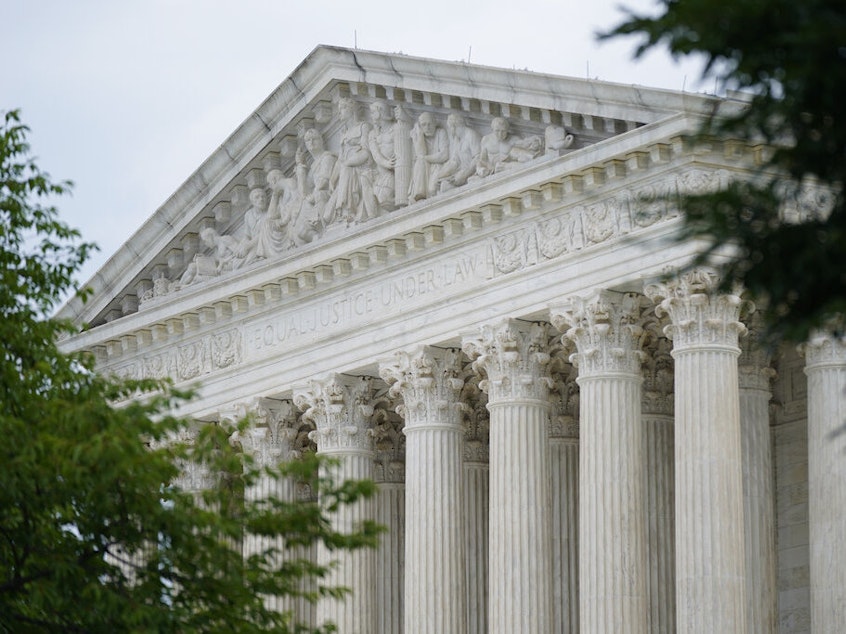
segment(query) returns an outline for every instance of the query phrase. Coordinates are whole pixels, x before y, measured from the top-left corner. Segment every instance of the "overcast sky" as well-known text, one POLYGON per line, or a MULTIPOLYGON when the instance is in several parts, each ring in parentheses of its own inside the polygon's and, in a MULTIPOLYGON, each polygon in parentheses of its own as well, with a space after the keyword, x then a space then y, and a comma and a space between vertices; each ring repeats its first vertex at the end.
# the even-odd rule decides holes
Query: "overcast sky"
POLYGON ((680 66, 658 53, 633 63, 633 40, 598 44, 594 34, 621 21, 620 4, 647 12, 654 10, 653 0, 430 0, 406 1, 363 0, 0 0, 3 27, 0 43, 0 111, 20 107, 24 121, 32 130, 30 141, 40 166, 57 179, 71 179, 75 184, 73 197, 60 200, 61 217, 102 248, 80 275, 86 281, 319 43, 490 65, 623 83, 692 91, 708 90, 698 83, 699 67, 690 62, 680 66))

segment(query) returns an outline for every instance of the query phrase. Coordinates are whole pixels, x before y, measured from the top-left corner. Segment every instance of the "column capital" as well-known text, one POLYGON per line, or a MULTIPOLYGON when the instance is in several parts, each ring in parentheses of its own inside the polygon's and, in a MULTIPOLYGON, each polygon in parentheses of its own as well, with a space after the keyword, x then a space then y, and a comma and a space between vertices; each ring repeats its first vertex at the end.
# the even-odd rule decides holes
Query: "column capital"
POLYGON ((482 325, 478 334, 465 336, 462 341, 462 349, 473 362, 473 370, 485 372, 487 379, 480 381, 480 387, 489 395, 489 406, 505 401, 532 400, 548 403, 549 390, 552 384, 549 372, 550 355, 548 325, 543 323, 522 321, 515 319, 506 319, 494 323, 482 325))
POLYGON ((251 416, 251 426, 244 432, 235 431, 230 440, 239 444, 244 452, 252 456, 258 466, 271 467, 299 456, 294 446, 298 436, 298 412, 292 401, 259 398, 246 405, 245 414, 251 416))
POLYGON ((715 271, 705 268, 697 268, 656 283, 647 285, 644 291, 647 297, 657 304, 656 311, 657 316, 669 315, 672 323, 664 328, 664 334, 674 342, 674 352, 685 349, 706 347, 727 348, 739 353, 738 338, 746 333, 746 328, 739 319, 741 310, 754 309, 754 305, 741 299, 739 288, 731 293, 719 293, 720 279, 715 271))
POLYGON ((322 379, 312 379, 307 386, 296 389, 294 393, 294 402, 299 409, 303 411, 303 418, 313 421, 317 429, 308 436, 317 443, 318 451, 322 453, 373 453, 373 443, 370 420, 377 402, 371 377, 358 377, 333 373, 322 379))
POLYGON ((560 438, 572 440, 577 440, 579 436, 579 425, 580 395, 577 381, 578 371, 572 364, 564 362, 560 357, 556 357, 553 366, 552 376, 553 382, 553 391, 556 395, 552 412, 550 417, 549 432, 550 438, 560 438))
POLYGON ((821 368, 846 365, 846 337, 834 335, 826 332, 819 331, 812 334, 809 340, 798 347, 799 353, 805 358, 806 364, 805 371, 821 368))
POLYGON ((421 346, 409 351, 398 351, 393 358, 380 364, 380 375, 390 386, 389 395, 402 397, 403 402, 396 410, 406 420, 406 429, 424 427, 436 424, 440 427, 448 425, 460 428, 461 422, 460 392, 463 386, 461 351, 456 348, 439 348, 431 346, 421 346))
POLYGON ((375 411, 372 435, 374 439, 375 456, 374 461, 374 479, 378 482, 389 482, 400 483, 405 481, 405 456, 406 446, 405 437, 402 432, 403 423, 397 415, 386 409, 379 408, 375 411))
POLYGON ((634 293, 621 293, 609 291, 600 291, 588 297, 572 297, 564 307, 551 309, 551 322, 564 333, 564 338, 576 343, 577 351, 570 359, 579 368, 579 379, 594 376, 605 376, 609 374, 628 374, 640 376, 640 366, 644 357, 640 349, 644 339, 644 296, 634 293))
POLYGON ((487 409, 487 395, 479 388, 478 379, 475 375, 466 382, 462 394, 462 401, 468 404, 463 416, 464 426, 464 458, 467 463, 485 464, 489 463, 490 421, 489 413, 487 409))

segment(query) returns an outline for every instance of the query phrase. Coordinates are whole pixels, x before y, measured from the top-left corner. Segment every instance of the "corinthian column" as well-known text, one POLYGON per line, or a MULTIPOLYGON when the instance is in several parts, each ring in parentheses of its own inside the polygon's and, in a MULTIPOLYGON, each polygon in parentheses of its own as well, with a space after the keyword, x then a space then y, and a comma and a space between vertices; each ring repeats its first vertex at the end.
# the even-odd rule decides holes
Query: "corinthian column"
POLYGON ((772 395, 770 383, 775 374, 770 365, 769 355, 758 344, 757 330, 753 325, 748 336, 744 339, 739 364, 739 395, 743 465, 745 555, 746 565, 748 606, 747 611, 748 634, 770 634, 777 630, 776 559, 775 543, 774 480, 771 444, 769 404, 772 395))
POLYGON ((579 559, 580 583, 579 594, 580 630, 583 634, 626 633, 646 634, 647 628, 646 565, 646 513, 644 489, 643 427, 641 421, 641 326, 640 295, 603 292, 589 299, 574 298, 566 309, 553 310, 552 321, 561 331, 567 328, 565 337, 575 342, 578 352, 571 357, 577 367, 580 392, 579 559))
POLYGON ((474 362, 474 369, 485 372, 487 378, 479 384, 487 392, 490 415, 490 526, 489 557, 489 633, 494 634, 513 634, 517 632, 550 632, 552 620, 551 567, 551 525, 547 433, 550 379, 547 328, 543 324, 506 320, 497 324, 484 326, 478 336, 464 338, 463 349, 474 362))
POLYGON ((709 634, 717 632, 746 633, 746 609, 740 421, 737 359, 739 354, 738 336, 746 331, 739 319, 742 302, 738 295, 717 294, 718 278, 709 271, 695 270, 669 282, 647 286, 646 294, 659 304, 656 313, 669 315, 672 322, 664 331, 673 342, 672 356, 675 360, 675 433, 676 595, 678 632, 709 634))
POLYGON ((465 577, 463 485, 463 431, 459 396, 462 388, 460 350, 424 347, 412 352, 399 352, 393 361, 381 364, 380 374, 391 386, 390 395, 401 395, 404 402, 397 410, 405 420, 407 480, 406 501, 406 519, 405 634, 425 634, 436 632, 465 633, 465 577))
POLYGON ((489 482, 489 413, 487 409, 487 396, 479 389, 477 377, 473 375, 466 383, 462 395, 462 401, 468 405, 465 415, 464 471, 465 483, 464 489, 465 501, 465 538, 467 581, 467 634, 488 634, 488 596, 489 482))
POLYGON ((554 364, 559 367, 552 371, 556 395, 555 404, 550 421, 549 435, 552 506, 553 634, 579 634, 578 560, 579 556, 578 527, 579 463, 579 392, 576 380, 577 370, 570 364, 556 358, 554 364))
POLYGON ((675 571, 674 460, 674 446, 673 361, 671 355, 671 343, 664 337, 654 337, 651 342, 644 370, 644 382, 642 398, 642 411, 644 430, 646 473, 645 483, 648 524, 647 543, 649 615, 649 634, 670 634, 676 632, 675 571))
MULTIPOLYGON (((252 417, 253 425, 244 433, 235 432, 234 439, 239 442, 245 454, 250 455, 256 467, 274 469, 282 462, 295 458, 292 443, 297 437, 297 411, 292 402, 258 398, 247 410, 252 417)), ((246 500, 257 501, 271 498, 290 503, 296 500, 295 483, 288 477, 273 477, 263 472, 244 492, 246 500)), ((243 552, 245 558, 274 547, 280 554, 275 562, 277 567, 284 561, 285 556, 303 556, 304 553, 288 553, 283 539, 270 539, 258 535, 246 534, 243 540, 243 552)), ((269 608, 280 612, 296 610, 298 603, 295 597, 266 596, 265 603, 269 608)))
POLYGON ((846 414, 846 340, 818 334, 803 347, 806 361, 808 416, 808 448, 811 626, 811 632, 841 632, 846 621, 846 549, 843 538, 846 525, 844 510, 846 506, 846 457, 842 440, 846 414))
MULTIPOLYGON (((303 417, 313 421, 317 429, 309 435, 317 444, 319 454, 336 459, 339 464, 323 475, 331 475, 336 481, 372 479, 374 456, 370 420, 374 410, 371 378, 333 374, 322 380, 312 380, 308 388, 295 391, 294 400, 298 407, 304 411, 303 417)), ((325 585, 332 587, 345 587, 351 589, 351 593, 340 599, 325 597, 319 601, 317 609, 318 623, 334 622, 342 634, 371 634, 377 631, 376 607, 376 552, 372 549, 330 551, 321 543, 318 547, 318 564, 331 567, 325 585)), ((351 505, 342 505, 332 517, 333 529, 342 532, 355 531, 362 522, 375 519, 373 498, 362 499, 351 505)))
POLYGON ((379 485, 376 500, 376 520, 386 531, 381 535, 377 553, 377 616, 378 628, 375 634, 395 634, 403 631, 404 613, 405 525, 405 439, 402 432, 402 420, 396 413, 379 408, 374 416, 376 422, 373 433, 376 453, 375 462, 375 482, 379 485))

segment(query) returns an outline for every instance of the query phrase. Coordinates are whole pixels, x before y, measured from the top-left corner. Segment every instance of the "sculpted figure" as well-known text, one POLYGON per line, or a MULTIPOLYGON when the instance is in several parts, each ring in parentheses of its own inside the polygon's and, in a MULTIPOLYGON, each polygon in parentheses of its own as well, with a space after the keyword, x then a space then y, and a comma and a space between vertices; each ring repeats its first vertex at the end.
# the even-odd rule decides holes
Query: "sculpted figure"
POLYGON ((465 184, 467 180, 476 170, 478 156, 480 152, 480 135, 474 130, 466 125, 464 117, 459 113, 451 113, 447 119, 447 129, 449 145, 449 158, 439 169, 437 175, 439 190, 442 192, 465 184))
POLYGON ((332 176, 336 163, 336 156, 325 149, 322 134, 312 127, 304 133, 303 140, 306 150, 312 159, 311 167, 307 167, 304 152, 299 148, 295 156, 297 185, 301 200, 298 221, 298 227, 294 237, 296 244, 308 243, 321 232, 325 220, 324 215, 331 191, 330 187, 332 176))
POLYGON ((281 227, 278 204, 274 204, 273 210, 269 208, 268 200, 264 188, 256 187, 250 191, 250 199, 251 205, 245 214, 244 235, 238 246, 238 257, 243 259, 243 264, 248 264, 260 259, 269 257, 286 247, 285 232, 281 227))
POLYGON ((341 130, 340 149, 333 177, 334 191, 328 205, 327 216, 330 222, 344 220, 348 223, 365 220, 378 216, 378 209, 371 180, 372 157, 368 147, 369 141, 370 124, 358 121, 356 104, 351 98, 340 98, 338 105, 339 113, 342 123, 341 130))
POLYGON ((394 171, 397 164, 397 157, 394 148, 395 144, 394 125, 391 121, 390 109, 385 102, 377 101, 371 104, 370 109, 372 128, 369 133, 368 144, 369 149, 376 166, 376 172, 373 184, 374 195, 379 206, 384 210, 391 210, 395 208, 394 193, 395 175, 394 171))
POLYGON ((417 123, 411 131, 411 137, 414 154, 414 161, 409 189, 409 204, 431 196, 437 193, 438 180, 437 175, 442 165, 449 158, 449 145, 446 131, 436 124, 433 114, 425 111, 418 118, 417 123))
POLYGON ((567 133, 565 128, 561 126, 549 125, 545 130, 545 146, 547 154, 558 154, 562 150, 569 148, 574 143, 574 136, 567 133))
POLYGON ((300 213, 300 196, 295 179, 285 177, 280 169, 272 169, 267 174, 267 181, 271 194, 267 214, 267 229, 271 237, 271 252, 276 253, 295 244, 296 227, 300 213))
POLYGON ((511 168, 520 163, 528 161, 537 157, 541 151, 543 145, 540 137, 532 136, 522 139, 510 133, 510 123, 502 117, 495 117, 491 123, 492 132, 482 137, 480 152, 476 172, 476 176, 483 177, 511 168))
POLYGON ((232 270, 238 266, 237 252, 238 242, 234 237, 227 235, 220 235, 212 228, 208 227, 200 230, 200 237, 206 248, 211 250, 211 255, 197 253, 188 265, 178 283, 178 287, 183 287, 215 277, 225 271, 232 270))

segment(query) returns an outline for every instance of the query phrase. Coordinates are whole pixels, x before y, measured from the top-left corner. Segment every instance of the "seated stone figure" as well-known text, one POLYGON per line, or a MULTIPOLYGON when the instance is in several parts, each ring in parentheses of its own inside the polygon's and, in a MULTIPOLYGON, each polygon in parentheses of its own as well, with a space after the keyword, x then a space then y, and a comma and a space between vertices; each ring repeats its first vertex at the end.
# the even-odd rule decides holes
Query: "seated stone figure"
POLYGON ((463 115, 459 113, 450 113, 447 119, 447 129, 449 145, 449 159, 438 169, 437 178, 440 192, 464 185, 468 179, 476 170, 477 162, 480 151, 480 135, 473 129, 466 125, 463 115))
POLYGON ((449 144, 446 131, 436 124, 433 114, 429 112, 423 112, 419 117, 417 123, 411 131, 411 136, 414 158, 409 189, 409 205, 418 200, 427 198, 437 193, 438 181, 437 175, 439 170, 449 157, 449 144))
POLYGON ((525 138, 521 138, 510 133, 510 123, 502 117, 495 117, 490 124, 492 132, 484 136, 481 141, 481 146, 476 171, 476 177, 485 177, 512 168, 520 163, 526 162, 537 157, 543 149, 543 143, 540 137, 534 135, 525 138))
POLYGON ((200 237, 204 245, 212 251, 208 254, 197 253, 189 264, 177 284, 177 288, 181 288, 213 278, 223 272, 237 268, 239 264, 239 260, 237 256, 238 241, 231 236, 218 234, 213 228, 207 227, 200 231, 200 237))

